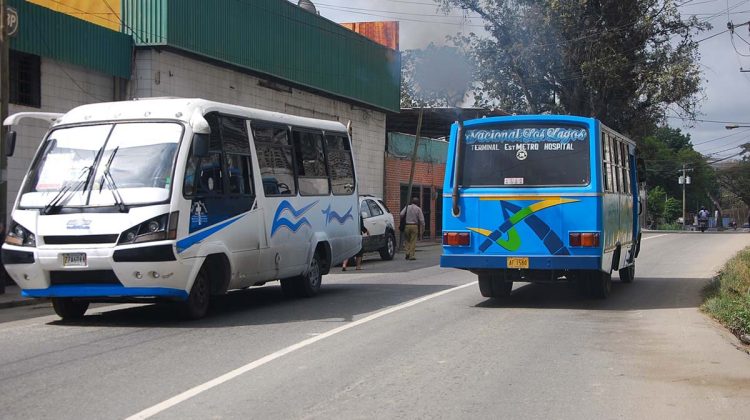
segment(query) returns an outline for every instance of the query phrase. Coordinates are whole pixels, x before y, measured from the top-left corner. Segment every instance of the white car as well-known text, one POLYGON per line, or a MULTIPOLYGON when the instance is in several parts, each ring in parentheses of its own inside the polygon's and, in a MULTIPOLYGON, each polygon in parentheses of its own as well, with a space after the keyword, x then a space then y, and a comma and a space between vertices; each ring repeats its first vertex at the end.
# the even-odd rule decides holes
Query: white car
POLYGON ((365 227, 368 231, 369 235, 362 238, 363 252, 371 252, 378 251, 383 260, 393 260, 396 250, 396 242, 394 218, 385 204, 382 199, 368 195, 359 196, 361 216, 365 227))

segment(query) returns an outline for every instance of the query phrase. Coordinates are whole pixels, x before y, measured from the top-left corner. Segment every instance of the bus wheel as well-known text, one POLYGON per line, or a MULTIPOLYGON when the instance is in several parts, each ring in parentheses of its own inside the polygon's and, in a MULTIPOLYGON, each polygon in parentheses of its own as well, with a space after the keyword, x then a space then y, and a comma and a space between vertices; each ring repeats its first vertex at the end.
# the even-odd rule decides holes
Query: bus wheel
MULTIPOLYGON (((312 297, 318 294, 322 281, 322 276, 320 266, 320 258, 318 253, 316 252, 312 259, 307 273, 294 279, 290 279, 287 281, 294 281, 295 285, 291 287, 297 287, 296 295, 302 297, 312 297)), ((284 281, 282 281, 282 290, 284 287, 284 281)))
POLYGON ((82 319, 89 305, 89 302, 83 301, 77 301, 70 298, 52 298, 52 302, 54 310, 58 316, 59 316, 64 320, 69 320, 82 319))
POLYGON ((635 277, 635 262, 632 263, 632 264, 626 267, 619 270, 619 275, 621 282, 626 283, 632 283, 635 277))
POLYGON ((513 282, 509 281, 505 281, 500 278, 496 278, 492 285, 495 298, 504 297, 510 297, 513 285, 513 282))
POLYGON ((208 310, 210 302, 210 285, 205 266, 200 269, 200 270, 195 280, 188 297, 185 301, 181 303, 182 316, 187 319, 199 319, 205 316, 208 310))
POLYGON ((611 289, 611 275, 608 273, 600 271, 592 271, 588 279, 589 281, 589 292, 592 297, 602 299, 606 299, 610 295, 611 289))
POLYGON ((492 276, 485 274, 478 274, 478 280, 480 292, 482 296, 490 298, 494 297, 494 291, 492 285, 492 276))

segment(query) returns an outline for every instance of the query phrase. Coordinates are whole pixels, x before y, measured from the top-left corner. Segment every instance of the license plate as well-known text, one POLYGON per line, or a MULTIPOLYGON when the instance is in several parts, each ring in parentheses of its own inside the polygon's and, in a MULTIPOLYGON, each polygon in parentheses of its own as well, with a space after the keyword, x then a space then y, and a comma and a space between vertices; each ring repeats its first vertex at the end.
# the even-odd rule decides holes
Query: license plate
POLYGON ((62 254, 63 260, 63 267, 83 267, 87 266, 87 257, 86 253, 66 253, 62 254))
POLYGON ((507 267, 517 269, 529 269, 529 261, 528 257, 507 257, 507 267))

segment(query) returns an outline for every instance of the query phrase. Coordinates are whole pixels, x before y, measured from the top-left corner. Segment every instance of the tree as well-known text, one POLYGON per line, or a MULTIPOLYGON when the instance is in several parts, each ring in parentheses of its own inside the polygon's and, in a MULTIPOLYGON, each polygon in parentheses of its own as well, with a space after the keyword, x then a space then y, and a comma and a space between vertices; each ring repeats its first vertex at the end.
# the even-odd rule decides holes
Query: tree
POLYGON ((456 7, 480 16, 484 21, 486 34, 457 34, 452 40, 474 58, 478 88, 475 100, 480 105, 498 106, 513 113, 560 113, 597 117, 612 128, 638 138, 651 131, 666 115, 668 109, 684 116, 693 117, 701 94, 701 77, 698 65, 697 43, 693 39, 694 34, 711 26, 693 17, 686 20, 681 17, 675 2, 660 0, 435 0, 445 12, 456 7))
POLYGON ((746 206, 750 207, 750 160, 746 159, 733 165, 729 165, 718 171, 718 178, 721 186, 725 188, 740 199, 746 206))

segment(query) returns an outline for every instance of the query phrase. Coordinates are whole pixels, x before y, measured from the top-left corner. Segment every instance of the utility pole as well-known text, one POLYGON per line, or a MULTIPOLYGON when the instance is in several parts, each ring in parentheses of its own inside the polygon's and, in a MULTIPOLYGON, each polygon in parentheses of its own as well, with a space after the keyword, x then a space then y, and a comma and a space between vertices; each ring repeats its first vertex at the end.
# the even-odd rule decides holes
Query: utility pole
POLYGON ((685 230, 686 224, 686 185, 691 183, 690 177, 686 176, 687 172, 692 171, 692 169, 687 169, 686 165, 687 164, 683 163, 682 174, 679 178, 679 183, 682 184, 682 210, 683 226, 683 230, 685 230))

